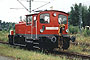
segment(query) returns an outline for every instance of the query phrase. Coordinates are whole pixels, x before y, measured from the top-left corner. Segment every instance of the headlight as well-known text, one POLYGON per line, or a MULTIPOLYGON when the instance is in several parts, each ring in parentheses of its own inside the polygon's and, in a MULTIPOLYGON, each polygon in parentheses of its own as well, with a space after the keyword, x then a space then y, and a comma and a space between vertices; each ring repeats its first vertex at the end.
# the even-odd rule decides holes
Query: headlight
POLYGON ((69 31, 67 28, 66 30, 67 34, 69 31))
POLYGON ((56 16, 56 13, 52 14, 55 16, 56 16))
POLYGON ((43 31, 43 29, 40 29, 41 34, 43 31))

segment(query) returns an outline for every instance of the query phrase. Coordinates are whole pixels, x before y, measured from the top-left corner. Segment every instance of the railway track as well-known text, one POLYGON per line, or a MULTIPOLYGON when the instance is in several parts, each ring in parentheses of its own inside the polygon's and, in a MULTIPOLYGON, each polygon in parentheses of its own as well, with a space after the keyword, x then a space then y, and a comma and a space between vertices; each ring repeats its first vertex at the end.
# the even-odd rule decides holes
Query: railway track
POLYGON ((1 44, 8 44, 10 43, 6 42, 0 41, 1 44))
POLYGON ((79 58, 86 59, 90 60, 90 55, 86 55, 78 53, 71 52, 59 51, 53 51, 52 55, 53 54, 58 55, 64 55, 70 57, 74 57, 79 58))
MULTIPOLYGON (((54 50, 54 51, 46 53, 47 54, 51 54, 56 56, 63 55, 71 57, 79 57, 83 59, 87 59, 90 60, 90 55, 86 55, 77 53, 72 52, 71 54, 71 52, 59 51, 54 50)), ((1 44, 10 44, 8 42, 4 42, 0 41, 1 44)))
POLYGON ((81 45, 90 46, 90 43, 86 43, 76 42, 71 42, 71 44, 77 46, 77 45, 81 45))

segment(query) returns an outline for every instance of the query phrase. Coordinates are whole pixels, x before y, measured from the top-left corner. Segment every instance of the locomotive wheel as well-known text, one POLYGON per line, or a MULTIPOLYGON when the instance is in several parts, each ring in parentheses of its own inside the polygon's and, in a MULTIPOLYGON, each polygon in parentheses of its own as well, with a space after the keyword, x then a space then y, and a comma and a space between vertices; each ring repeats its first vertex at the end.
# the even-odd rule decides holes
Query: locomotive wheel
POLYGON ((33 44, 28 42, 26 44, 26 48, 29 50, 33 50, 33 44))
POLYGON ((54 47, 52 45, 55 43, 51 42, 51 40, 46 37, 41 37, 39 41, 39 46, 41 50, 46 51, 50 51, 54 49, 54 47))
POLYGON ((68 49, 70 45, 70 40, 68 38, 64 38, 63 43, 62 49, 63 48, 64 49, 68 49))

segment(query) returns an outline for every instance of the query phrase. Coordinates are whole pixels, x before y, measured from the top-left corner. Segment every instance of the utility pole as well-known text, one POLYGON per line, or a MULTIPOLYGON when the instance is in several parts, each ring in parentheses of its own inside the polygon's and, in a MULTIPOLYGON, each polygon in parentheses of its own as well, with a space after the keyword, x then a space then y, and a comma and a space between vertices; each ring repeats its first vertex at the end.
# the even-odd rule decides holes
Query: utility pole
POLYGON ((79 7, 79 20, 80 26, 79 24, 80 32, 81 34, 82 23, 83 23, 82 20, 82 4, 80 2, 79 7))
POLYGON ((31 0, 29 0, 29 10, 31 14, 31 0))
POLYGON ((28 9, 18 0, 17 0, 25 9, 31 13, 31 1, 34 1, 32 0, 27 0, 28 3, 29 1, 29 9, 28 9))
POLYGON ((32 9, 31 11, 31 1, 34 1, 32 0, 27 0, 28 3, 29 1, 29 11, 31 14, 32 9))

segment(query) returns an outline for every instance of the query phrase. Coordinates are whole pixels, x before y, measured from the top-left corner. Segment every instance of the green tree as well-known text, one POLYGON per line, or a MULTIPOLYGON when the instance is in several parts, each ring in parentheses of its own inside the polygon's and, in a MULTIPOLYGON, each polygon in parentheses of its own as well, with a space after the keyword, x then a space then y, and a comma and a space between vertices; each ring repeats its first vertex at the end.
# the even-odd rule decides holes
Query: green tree
POLYGON ((90 5, 88 9, 87 20, 87 25, 90 26, 90 5))
POLYGON ((76 4, 71 7, 70 15, 70 19, 69 20, 70 24, 75 26, 79 25, 79 6, 76 4))
POLYGON ((80 24, 80 16, 79 18, 80 14, 80 10, 82 10, 82 14, 81 12, 82 16, 82 23, 83 21, 82 25, 83 27, 88 25, 89 27, 90 25, 90 5, 88 9, 87 6, 82 5, 84 6, 80 6, 81 2, 79 5, 75 4, 71 7, 71 11, 68 13, 70 13, 69 20, 70 25, 79 26, 80 24))
POLYGON ((88 12, 87 6, 82 6, 82 16, 83 26, 86 26, 87 24, 88 12))

